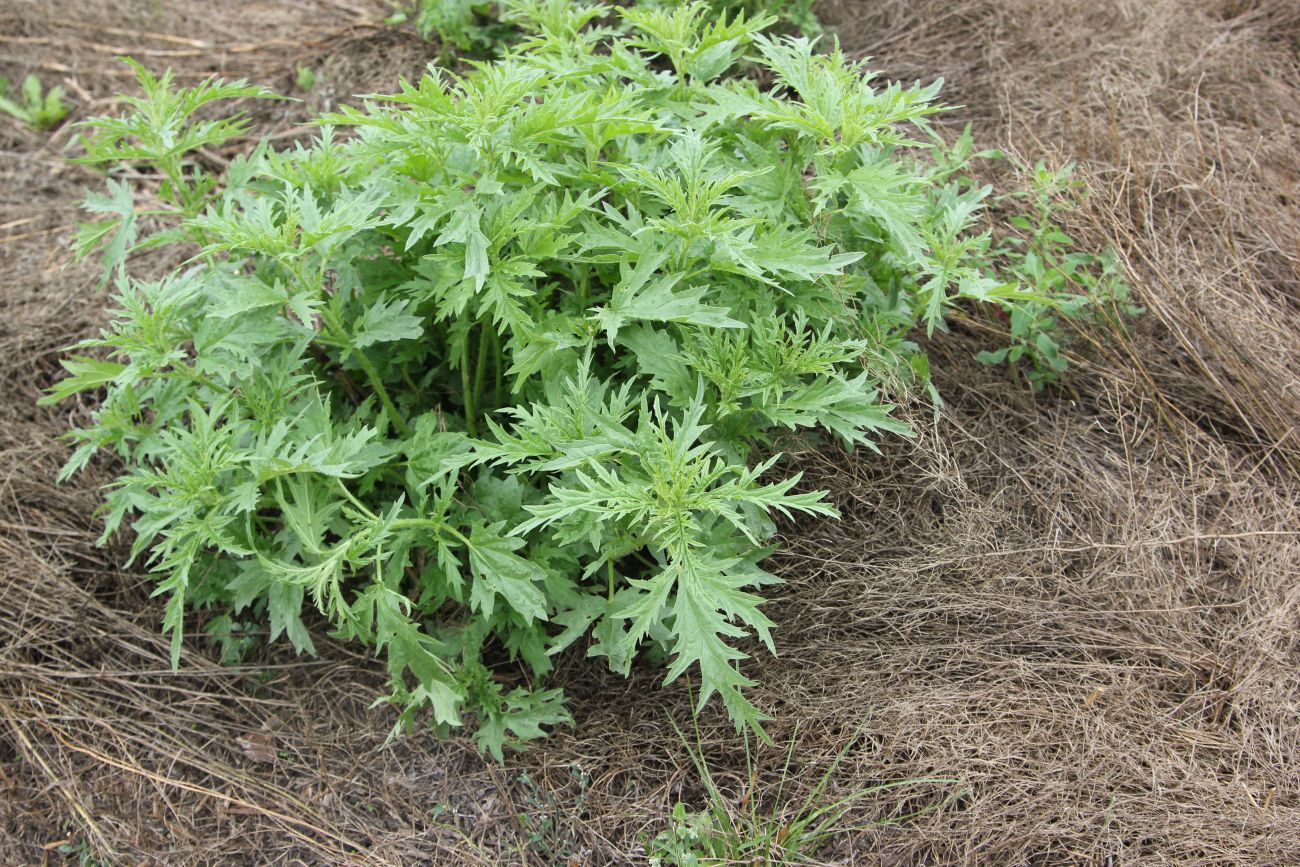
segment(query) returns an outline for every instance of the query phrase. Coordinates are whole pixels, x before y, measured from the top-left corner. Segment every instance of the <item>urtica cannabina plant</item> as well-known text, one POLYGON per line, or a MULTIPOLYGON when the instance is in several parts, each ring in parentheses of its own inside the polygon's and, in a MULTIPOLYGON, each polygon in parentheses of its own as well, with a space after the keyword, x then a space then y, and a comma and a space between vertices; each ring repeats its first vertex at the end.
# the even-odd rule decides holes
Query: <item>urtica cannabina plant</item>
POLYGON ((187 90, 137 67, 142 92, 126 116, 89 121, 85 162, 150 171, 158 183, 136 189, 117 179, 86 205, 104 218, 81 228, 80 250, 102 249, 117 308, 101 336, 82 343, 48 400, 105 389, 66 472, 107 450, 123 469, 106 494, 106 535, 131 524, 135 554, 156 574, 177 655, 187 608, 208 609, 208 632, 231 643, 245 622, 264 620, 302 652, 314 649, 305 609, 386 657, 400 727, 422 717, 444 731, 474 720, 477 741, 493 754, 569 719, 560 692, 543 686, 558 653, 578 643, 626 675, 639 651, 665 659, 669 681, 694 670, 702 704, 717 694, 736 725, 759 728, 765 715, 746 698, 745 639, 775 647, 761 591, 778 579, 761 568, 777 514, 835 515, 821 492, 801 491, 770 454, 776 432, 824 430, 853 448, 908 431, 881 393, 928 386, 928 362, 910 336, 940 331, 951 304, 1045 302, 984 268, 989 237, 972 229, 988 190, 953 183, 925 154, 923 131, 939 88, 882 84, 837 50, 819 54, 808 39, 764 37, 769 18, 706 21, 703 5, 639 9, 536 0, 512 5, 511 20, 529 35, 500 60, 459 76, 436 70, 398 92, 325 117, 313 143, 280 152, 263 143, 219 177, 204 173, 188 155, 245 131, 246 123, 199 110, 221 99, 266 96, 259 88, 214 80, 187 90), (186 264, 158 281, 131 276, 130 253, 163 244, 185 252, 186 264), (752 76, 726 77, 743 57, 752 76))

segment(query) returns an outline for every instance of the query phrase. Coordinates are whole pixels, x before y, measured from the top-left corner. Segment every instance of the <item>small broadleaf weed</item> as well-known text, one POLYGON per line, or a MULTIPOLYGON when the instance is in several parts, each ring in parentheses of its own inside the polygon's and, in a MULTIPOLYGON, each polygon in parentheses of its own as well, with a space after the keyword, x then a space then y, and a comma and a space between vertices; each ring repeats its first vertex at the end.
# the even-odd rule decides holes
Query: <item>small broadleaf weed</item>
POLYGON ((91 422, 73 432, 72 473, 98 451, 114 453, 124 469, 106 493, 106 535, 131 524, 134 556, 156 574, 177 659, 189 608, 213 609, 212 634, 229 653, 251 620, 309 653, 316 618, 386 658, 399 729, 425 719, 442 732, 472 722, 477 742, 494 756, 569 719, 562 693, 543 684, 561 650, 579 645, 625 675, 644 647, 667 655, 669 681, 695 670, 703 704, 716 694, 736 724, 760 730, 766 714, 746 697, 750 638, 776 652, 762 590, 778 580, 761 567, 778 516, 836 514, 822 492, 802 490, 770 454, 778 432, 826 430, 851 448, 911 433, 886 396, 927 385, 928 365, 911 335, 939 331, 953 303, 984 303, 1012 309, 1039 297, 986 273, 967 253, 986 189, 953 190, 937 179, 922 136, 938 87, 877 86, 862 66, 801 38, 764 36, 767 17, 708 19, 700 4, 618 10, 557 0, 525 0, 509 7, 524 38, 501 59, 458 76, 435 69, 396 92, 322 118, 316 141, 278 152, 263 143, 217 176, 204 172, 194 152, 245 132, 245 123, 198 110, 224 99, 269 96, 255 86, 213 80, 188 89, 136 66, 141 90, 124 117, 90 120, 84 162, 152 174, 152 187, 114 179, 86 207, 104 218, 81 228, 78 252, 101 251, 117 308, 102 335, 79 344, 47 401, 103 389, 91 422), (187 264, 159 281, 131 276, 132 252, 164 244, 186 252, 187 264), (723 77, 742 58, 766 71, 772 89, 723 77))
POLYGON ((8 115, 39 131, 48 131, 57 127, 70 112, 72 107, 63 101, 64 90, 58 85, 45 90, 36 75, 28 75, 23 81, 19 92, 11 94, 9 80, 0 76, 0 112, 8 115))
POLYGON ((1131 292, 1113 248, 1094 253, 1082 249, 1061 224, 1067 214, 1078 208, 1086 192, 1073 176, 1076 167, 1072 162, 1054 170, 1041 161, 1028 170, 1029 188, 1006 194, 1000 199, 1022 211, 1007 218, 1008 228, 1000 243, 986 250, 991 265, 1014 277, 1022 286, 1031 287, 1042 299, 1027 299, 1007 310, 1008 346, 979 353, 976 358, 985 363, 1019 365, 1032 387, 1038 391, 1058 380, 1070 364, 1063 352, 1082 327, 1102 325, 1112 329, 1144 311, 1131 299, 1131 292))

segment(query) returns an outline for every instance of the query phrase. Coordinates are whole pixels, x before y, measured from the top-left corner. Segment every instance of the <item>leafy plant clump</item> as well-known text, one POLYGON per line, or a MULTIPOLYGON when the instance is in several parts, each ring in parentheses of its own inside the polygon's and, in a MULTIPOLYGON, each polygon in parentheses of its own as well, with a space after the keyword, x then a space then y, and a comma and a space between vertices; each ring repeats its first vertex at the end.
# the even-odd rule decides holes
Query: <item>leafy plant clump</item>
MULTIPOLYGON (((411 23, 424 39, 437 39, 442 45, 441 58, 445 65, 455 62, 458 58, 487 59, 497 56, 529 29, 530 16, 529 7, 525 4, 520 15, 520 4, 506 0, 413 0, 409 3, 398 3, 387 22, 393 24, 411 23)), ((821 28, 812 9, 812 0, 707 0, 704 19, 765 15, 775 19, 769 26, 809 36, 820 34, 821 28)), ((675 9, 691 5, 683 0, 641 0, 637 5, 643 9, 675 9)), ((603 21, 617 24, 620 20, 615 16, 606 16, 603 21)))
MULTIPOLYGON (((868 798, 888 796, 893 790, 923 786, 951 787, 961 782, 953 777, 904 780, 861 788, 832 800, 828 793, 833 777, 855 743, 851 739, 840 748, 808 794, 801 800, 789 796, 794 774, 790 765, 797 742, 792 737, 773 792, 765 792, 751 751, 749 737, 745 734, 745 785, 738 799, 730 798, 706 761, 697 722, 694 743, 678 731, 705 793, 703 810, 693 810, 684 802, 676 802, 668 818, 667 827, 646 841, 644 848, 651 867, 698 867, 729 864, 791 865, 813 863, 817 852, 834 837, 863 828, 843 824, 848 812, 868 798)), ((961 795, 957 792, 939 802, 905 815, 895 815, 870 823, 869 827, 902 823, 937 808, 961 795)))
POLYGON ((1010 193, 1001 198, 1027 200, 1029 212, 1009 217, 1010 233, 989 254, 1007 273, 1051 299, 1046 303, 1031 302, 1014 306, 1008 314, 1010 344, 1004 348, 978 353, 977 358, 986 364, 1022 364, 1027 378, 1037 391, 1056 381, 1069 365, 1061 350, 1070 343, 1071 335, 1066 323, 1121 325, 1125 318, 1141 314, 1143 309, 1131 301, 1131 292, 1112 249, 1096 254, 1081 249, 1058 221, 1062 214, 1077 208, 1085 192, 1073 177, 1073 162, 1053 171, 1040 161, 1031 169, 1029 189, 1010 193))
POLYGON ((0 76, 0 112, 7 114, 37 130, 48 131, 57 127, 69 113, 72 108, 63 101, 63 88, 56 86, 44 91, 40 80, 34 75, 27 75, 22 84, 21 91, 10 96, 10 81, 0 76))
POLYGON ((639 652, 666 661, 669 682, 694 669, 702 705, 716 693, 737 725, 760 729, 765 715, 744 696, 753 637, 775 652, 762 590, 778 580, 760 567, 778 514, 835 515, 822 492, 801 491, 770 454, 780 431, 825 431, 851 448, 910 433, 885 395, 928 386, 928 364, 912 335, 939 332, 953 303, 1049 303, 981 266, 989 239, 970 230, 989 190, 950 183, 918 142, 939 88, 880 84, 837 50, 819 54, 808 39, 763 36, 769 17, 710 20, 704 5, 620 10, 626 33, 601 25, 615 10, 554 0, 518 4, 513 14, 530 35, 501 60, 459 77, 435 70, 397 93, 326 117, 313 144, 278 153, 264 144, 213 178, 185 154, 244 132, 244 123, 200 110, 221 99, 268 96, 258 88, 213 80, 184 91, 138 67, 143 92, 126 117, 89 121, 85 162, 153 171, 158 185, 142 192, 117 179, 86 205, 104 218, 81 228, 79 250, 103 248, 118 307, 101 337, 83 342, 47 401, 102 387, 106 392, 64 473, 74 473, 101 449, 116 455, 124 470, 107 491, 105 537, 131 523, 134 553, 156 573, 177 660, 187 608, 205 610, 212 635, 238 643, 241 623, 269 620, 271 636, 312 652, 306 609, 386 656, 399 728, 427 716, 441 732, 474 721, 478 743, 493 754, 569 719, 560 691, 544 687, 557 654, 576 643, 626 676, 639 652), (187 264, 158 281, 130 276, 129 253, 161 245, 189 253, 187 264), (724 76, 746 54, 774 84, 770 90, 724 76))
POLYGON ((415 0, 408 4, 400 4, 386 22, 393 24, 411 22, 424 39, 437 38, 442 45, 442 61, 449 63, 459 56, 482 59, 495 56, 517 37, 518 32, 510 22, 503 19, 504 5, 494 0, 415 0))

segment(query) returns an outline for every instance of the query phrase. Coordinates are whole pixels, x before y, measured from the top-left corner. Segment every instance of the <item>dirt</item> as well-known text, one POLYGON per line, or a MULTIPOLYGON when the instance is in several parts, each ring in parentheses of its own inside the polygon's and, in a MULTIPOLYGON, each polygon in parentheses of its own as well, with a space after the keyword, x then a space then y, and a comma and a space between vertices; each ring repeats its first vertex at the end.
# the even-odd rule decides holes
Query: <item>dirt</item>
MULTIPOLYGON (((859 800, 818 860, 832 864, 1300 864, 1300 451, 1295 428, 1300 416, 1300 8, 1282 0, 918 0, 830 0, 819 11, 846 49, 892 78, 946 80, 948 133, 973 122, 978 143, 1013 155, 980 169, 1001 190, 1025 185, 1026 165, 1074 161, 1090 195, 1068 230, 1087 247, 1113 246, 1145 312, 1127 331, 1082 333, 1075 370, 1060 389, 1035 395, 1019 377, 972 361, 999 323, 965 319, 932 352, 945 411, 914 410, 920 442, 891 444, 883 456, 822 451, 791 456, 817 486, 829 488, 845 518, 787 526, 772 568, 786 580, 769 607, 781 655, 750 666, 756 702, 774 716, 775 747, 745 747, 713 709, 699 719, 704 755, 737 805, 754 785, 768 807, 782 778, 797 801, 848 744, 828 790, 834 798, 874 785, 935 778, 859 800)), ((701 806, 701 782, 673 725, 691 731, 689 684, 661 687, 653 669, 624 681, 575 653, 562 658, 556 683, 570 693, 576 724, 499 767, 461 741, 415 736, 386 743, 392 715, 369 706, 383 679, 380 665, 356 649, 319 638, 316 660, 273 647, 238 667, 218 665, 209 646, 193 641, 173 673, 148 580, 127 568, 120 542, 97 548, 96 488, 111 476, 107 463, 62 486, 53 481, 68 449, 56 436, 88 407, 36 408, 35 397, 57 377, 60 348, 98 328, 105 308, 92 265, 69 261, 76 200, 102 180, 62 160, 72 127, 41 135, 0 117, 0 863, 77 863, 81 855, 124 864, 635 864, 679 798, 701 806)), ((299 66, 312 67, 318 85, 295 102, 252 105, 257 132, 291 141, 315 112, 415 74, 436 52, 409 33, 384 26, 385 4, 341 1, 211 2, 16 0, 0 11, 0 74, 16 80, 32 70, 69 91, 76 119, 111 110, 129 80, 112 56, 126 51, 187 78, 218 71, 292 93, 299 66)))

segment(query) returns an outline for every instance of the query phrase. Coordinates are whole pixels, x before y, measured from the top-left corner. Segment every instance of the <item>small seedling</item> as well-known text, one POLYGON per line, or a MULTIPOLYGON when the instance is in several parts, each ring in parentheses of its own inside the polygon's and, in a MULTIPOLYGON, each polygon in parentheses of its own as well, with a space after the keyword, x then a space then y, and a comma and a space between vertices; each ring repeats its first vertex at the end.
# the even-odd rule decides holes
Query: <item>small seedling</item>
POLYGON ((585 808, 591 783, 591 777, 578 766, 571 766, 569 770, 570 778, 578 790, 574 799, 562 801, 556 794, 539 786, 527 773, 520 774, 517 781, 524 791, 522 807, 516 818, 522 836, 521 845, 548 864, 577 864, 578 841, 568 817, 580 815, 585 808))
POLYGON ((1013 230, 991 252, 992 262, 1047 299, 1042 302, 1028 302, 1009 311, 1010 346, 977 355, 983 363, 1025 363, 1026 376, 1036 390, 1056 381, 1069 365, 1061 350, 1070 342, 1070 325, 1109 323, 1118 326, 1123 319, 1140 314, 1143 309, 1131 302, 1131 292, 1112 249, 1095 254, 1081 249, 1060 223, 1063 215, 1079 207, 1087 192, 1074 177, 1075 166, 1072 162, 1054 171, 1041 161, 1032 169, 1030 189, 1003 195, 1003 201, 1028 201, 1030 213, 1012 216, 1008 221, 1013 230))
POLYGON ((44 92, 40 80, 34 75, 28 75, 24 80, 20 93, 11 98, 9 92, 9 81, 0 77, 0 111, 7 114, 37 130, 46 131, 54 129, 69 114, 70 106, 63 102, 63 88, 56 86, 44 92))
POLYGON ((97 859, 87 840, 80 840, 74 843, 64 843, 57 846, 56 851, 67 858, 69 863, 74 863, 79 867, 107 867, 108 862, 97 859))
POLYGON ((301 65, 296 68, 295 86, 298 90, 305 92, 313 90, 316 86, 317 80, 315 72, 311 67, 301 65))

